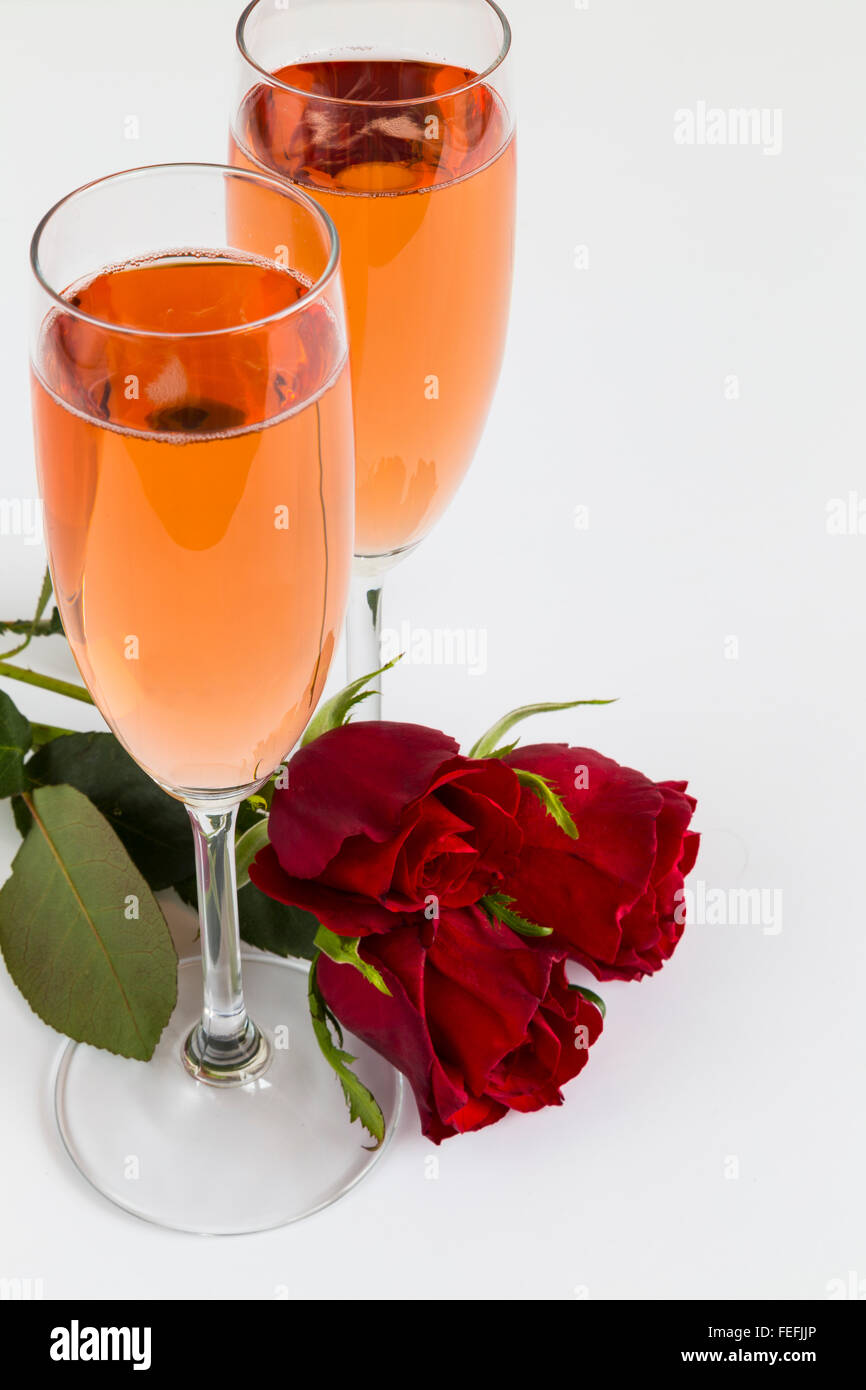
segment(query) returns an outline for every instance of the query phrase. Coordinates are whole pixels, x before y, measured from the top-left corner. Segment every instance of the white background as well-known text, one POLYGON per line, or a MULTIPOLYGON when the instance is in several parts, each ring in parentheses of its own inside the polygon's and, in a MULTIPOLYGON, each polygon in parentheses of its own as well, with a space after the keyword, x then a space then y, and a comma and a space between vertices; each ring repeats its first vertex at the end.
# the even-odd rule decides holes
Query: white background
MULTIPOLYGON (((31 1014, 5 974, 0 979, 3 1141, 0 1147, 0 1275, 43 1278, 47 1297, 272 1297, 281 1285, 294 1297, 571 1298, 826 1297, 830 1280, 866 1279, 863 1206, 863 594, 866 535, 828 535, 827 503, 866 488, 863 457, 864 155, 863 13, 861 0, 588 0, 511 0, 519 85, 521 193, 515 307, 503 380, 475 467, 446 519, 388 584, 386 624, 484 630, 487 672, 408 664, 387 682, 387 713, 440 726, 468 742, 505 709, 532 700, 619 695, 616 707, 541 719, 525 736, 587 743, 656 777, 689 777, 705 842, 695 875, 711 887, 782 889, 783 927, 693 925, 665 971, 640 985, 607 985, 607 1029, 562 1108, 506 1122, 440 1148, 438 1180, 424 1177, 432 1146, 420 1136, 411 1101, 391 1150, 368 1180, 335 1207, 294 1228, 228 1243, 166 1233, 122 1215, 89 1190, 63 1155, 49 1115, 49 1074, 61 1040, 31 1014), (698 104, 782 109, 782 152, 675 144, 674 112, 698 104), (575 247, 588 248, 589 268, 575 269, 575 247), (588 507, 589 529, 574 526, 578 506, 588 507)), ((236 0, 2 0, 2 139, 2 496, 34 495, 25 353, 28 237, 44 209, 77 184, 115 169, 170 158, 224 158, 236 0), (140 139, 124 139, 126 116, 140 118, 140 139)), ((44 562, 41 551, 12 536, 0 542, 2 615, 30 612, 44 562)), ((87 709, 7 684, 31 717, 86 726, 87 709)), ((69 676, 72 664, 59 640, 33 648, 33 663, 69 676)), ((7 806, 0 808, 0 876, 18 844, 7 806)))

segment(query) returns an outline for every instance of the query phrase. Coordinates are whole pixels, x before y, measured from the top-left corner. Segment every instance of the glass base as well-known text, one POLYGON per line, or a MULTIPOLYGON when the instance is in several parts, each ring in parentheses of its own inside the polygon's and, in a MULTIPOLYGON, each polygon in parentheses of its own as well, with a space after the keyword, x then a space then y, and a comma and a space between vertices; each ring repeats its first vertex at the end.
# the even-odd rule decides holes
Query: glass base
POLYGON ((365 1147, 373 1142, 358 1122, 352 1124, 339 1082, 319 1050, 308 1015, 306 966, 259 955, 244 955, 244 989, 249 1012, 270 1042, 272 1058, 265 1072, 245 1086, 221 1087, 193 1079, 182 1063, 183 1049, 201 1006, 201 962, 198 957, 180 962, 178 1005, 151 1061, 144 1065, 83 1044, 70 1043, 60 1059, 55 1090, 56 1118, 66 1150, 89 1183, 123 1210, 162 1227, 202 1234, 246 1234, 288 1224, 330 1205, 357 1184, 381 1157, 396 1128, 401 1108, 402 1078, 384 1059, 347 1033, 345 1047, 357 1060, 353 1068, 378 1101, 386 1120, 385 1140, 377 1151, 365 1147))

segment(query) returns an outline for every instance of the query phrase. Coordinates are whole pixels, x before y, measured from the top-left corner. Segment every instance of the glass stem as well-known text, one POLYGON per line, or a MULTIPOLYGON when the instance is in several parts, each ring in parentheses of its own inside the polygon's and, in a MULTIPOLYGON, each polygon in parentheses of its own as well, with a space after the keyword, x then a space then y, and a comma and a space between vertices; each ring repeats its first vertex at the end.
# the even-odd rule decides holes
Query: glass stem
MULTIPOLYGON (((352 578, 346 625, 347 651, 347 675, 349 683, 381 667, 381 636, 382 580, 355 572, 352 578)), ((381 720, 381 675, 368 683, 374 693, 357 707, 356 718, 364 720, 381 720)))
POLYGON ((214 1085, 241 1085, 262 1074, 270 1059, 270 1047, 246 1012, 242 982, 234 842, 234 834, 238 804, 208 809, 187 806, 194 834, 203 972, 203 1016, 187 1037, 183 1057, 188 1070, 198 1079, 214 1085))

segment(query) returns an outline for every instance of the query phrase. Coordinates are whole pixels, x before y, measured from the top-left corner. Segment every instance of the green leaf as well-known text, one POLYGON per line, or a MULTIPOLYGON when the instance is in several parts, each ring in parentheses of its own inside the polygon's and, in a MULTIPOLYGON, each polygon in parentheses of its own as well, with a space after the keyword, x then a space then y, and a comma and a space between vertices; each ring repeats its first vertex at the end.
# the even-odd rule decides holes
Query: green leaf
POLYGON ((22 838, 26 836, 32 825, 32 817, 22 795, 14 795, 11 800, 11 804, 14 822, 22 838))
POLYGON ((247 943, 280 956, 311 960, 315 953, 314 942, 319 923, 313 915, 299 908, 278 902, 260 891, 251 881, 238 896, 241 936, 247 943))
POLYGON ((578 831, 572 817, 549 780, 540 775, 521 769, 513 768, 519 783, 535 795, 545 810, 571 839, 578 839, 578 831))
POLYGON ((569 988, 579 993, 596 1007, 604 1019, 606 1016, 606 1006, 604 1000, 596 993, 584 985, 570 984, 569 988))
POLYGON ((32 735, 31 742, 33 749, 38 749, 54 739, 68 735, 75 732, 66 728, 38 723, 33 723, 31 727, 32 735))
POLYGON ((148 1061, 175 1006, 177 991, 177 958, 165 920, 149 888, 109 825, 85 796, 71 787, 59 785, 24 794, 34 822, 13 862, 12 875, 0 891, 0 947, 11 976, 33 1010, 51 1026, 70 1037, 130 1058, 148 1061))
POLYGON ((580 706, 603 705, 614 703, 612 699, 598 699, 594 700, 581 700, 559 703, 543 703, 528 705, 515 709, 495 723, 486 733, 479 738, 470 750, 468 756, 474 758, 484 758, 494 756, 492 750, 497 749, 500 741, 515 725, 532 715, 575 708, 580 706))
POLYGON ((392 668, 401 659, 399 655, 377 670, 361 677, 349 684, 323 705, 308 726, 300 743, 304 746, 323 734, 346 723, 352 708, 373 694, 373 690, 364 690, 364 686, 371 680, 392 668))
POLYGON ((511 896, 500 894, 489 894, 480 899, 480 905, 484 909, 491 921, 499 921, 521 935, 532 937, 544 937, 552 934, 552 929, 535 924, 511 909, 509 905, 515 900, 511 896))
POLYGON ((332 932, 323 925, 319 925, 314 942, 315 946, 336 963, 349 965, 358 970, 367 981, 383 994, 390 996, 390 991, 379 972, 370 964, 361 958, 359 952, 359 938, 344 938, 332 932))
POLYGON ((268 816, 261 816, 236 840, 235 849, 237 884, 239 890, 250 882, 249 867, 259 851, 268 844, 268 816))
POLYGON ((372 1148, 378 1148, 384 1139, 385 1131, 384 1115, 374 1097, 350 1068, 350 1064, 355 1061, 355 1057, 342 1049, 342 1035, 336 1022, 325 1004, 316 980, 316 965, 314 961, 309 974, 308 996, 311 1020, 315 1035, 323 1055, 337 1074, 349 1109, 350 1123, 359 1120, 375 1142, 372 1148), (329 1026, 329 1018, 336 1025, 340 1042, 339 1047, 333 1040, 329 1026))
POLYGON ((31 745, 32 733, 30 723, 5 692, 0 691, 0 799, 24 791, 28 784, 27 777, 24 767, 24 757, 31 745))
POLYGON ((111 733, 75 733, 47 742, 26 764, 26 771, 35 786, 70 784, 88 797, 114 828, 133 860, 154 891, 162 890, 195 873, 193 838, 184 805, 161 790, 131 758, 111 733))

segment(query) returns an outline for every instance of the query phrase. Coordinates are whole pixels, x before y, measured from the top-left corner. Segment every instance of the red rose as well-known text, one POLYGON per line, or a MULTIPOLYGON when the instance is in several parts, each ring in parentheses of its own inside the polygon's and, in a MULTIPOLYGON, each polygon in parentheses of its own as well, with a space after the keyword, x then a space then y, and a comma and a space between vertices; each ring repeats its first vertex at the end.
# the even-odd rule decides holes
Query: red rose
POLYGON ((361 956, 377 968, 391 993, 384 996, 350 965, 336 964, 323 954, 317 959, 317 979, 325 1002, 341 1024, 368 1043, 406 1075, 414 1091, 424 1134, 434 1142, 496 1122, 510 1110, 529 1111, 563 1103, 560 1087, 582 1069, 602 1027, 601 1012, 567 984, 562 960, 543 946, 529 946, 507 927, 492 925, 480 908, 443 909, 438 922, 404 916, 394 932, 366 937, 360 947, 361 956))
POLYGON ((456 742, 440 732, 420 726, 387 722, 365 722, 338 727, 298 750, 289 763, 287 788, 274 793, 269 824, 270 845, 259 854, 249 873, 258 888, 279 900, 308 910, 335 933, 352 937, 391 930, 397 914, 432 908, 462 907, 501 887, 505 876, 515 870, 522 836, 514 818, 521 792, 513 771, 501 762, 460 757, 456 742))
POLYGON ((657 971, 671 955, 685 927, 678 891, 696 859, 700 836, 687 828, 697 802, 685 793, 687 782, 656 782, 589 749, 549 744, 519 748, 504 761, 547 778, 572 814, 580 836, 572 841, 545 812, 536 797, 524 787, 517 818, 525 837, 517 868, 503 889, 515 899, 514 909, 539 925, 552 928, 555 936, 546 940, 566 948, 571 957, 587 967, 600 979, 635 979, 657 971))

